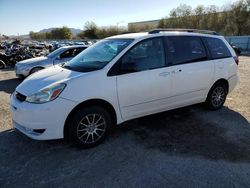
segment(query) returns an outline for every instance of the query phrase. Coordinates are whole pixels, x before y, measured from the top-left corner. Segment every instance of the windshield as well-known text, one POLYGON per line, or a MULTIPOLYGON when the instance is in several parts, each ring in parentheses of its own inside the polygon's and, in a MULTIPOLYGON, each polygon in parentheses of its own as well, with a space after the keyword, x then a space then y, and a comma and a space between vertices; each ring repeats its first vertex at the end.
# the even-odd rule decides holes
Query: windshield
POLYGON ((64 48, 60 48, 48 54, 47 57, 52 58, 58 55, 60 55, 58 54, 62 52, 66 49, 64 48))
POLYGON ((132 43, 133 39, 104 39, 91 46, 82 52, 70 61, 64 64, 63 67, 72 70, 81 72, 85 72, 97 70, 101 69, 106 65, 115 57, 125 48, 130 44, 132 43))

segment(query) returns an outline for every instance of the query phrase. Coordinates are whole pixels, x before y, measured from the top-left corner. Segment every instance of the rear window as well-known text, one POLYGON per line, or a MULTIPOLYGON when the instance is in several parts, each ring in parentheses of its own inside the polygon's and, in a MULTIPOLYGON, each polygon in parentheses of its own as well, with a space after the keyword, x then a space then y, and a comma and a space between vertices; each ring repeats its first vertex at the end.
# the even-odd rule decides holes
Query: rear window
POLYGON ((210 52, 213 59, 226 58, 230 57, 232 56, 229 50, 226 45, 221 39, 213 38, 206 38, 207 44, 208 47, 210 52))
POLYGON ((196 62, 207 60, 207 58, 206 51, 200 38, 199 37, 185 36, 168 36, 170 37, 166 37, 167 48, 167 53, 171 56, 173 65, 174 64, 180 64, 196 62))

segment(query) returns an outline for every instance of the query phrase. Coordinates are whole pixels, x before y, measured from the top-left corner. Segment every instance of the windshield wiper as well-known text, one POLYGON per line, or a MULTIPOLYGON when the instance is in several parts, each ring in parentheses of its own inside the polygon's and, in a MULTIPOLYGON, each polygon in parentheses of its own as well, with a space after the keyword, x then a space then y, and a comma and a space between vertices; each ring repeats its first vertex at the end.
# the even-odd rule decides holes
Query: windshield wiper
POLYGON ((59 65, 59 66, 63 67, 66 63, 67 62, 64 62, 59 65))
POLYGON ((72 70, 72 67, 67 65, 62 66, 64 65, 61 66, 61 67, 67 69, 72 70))

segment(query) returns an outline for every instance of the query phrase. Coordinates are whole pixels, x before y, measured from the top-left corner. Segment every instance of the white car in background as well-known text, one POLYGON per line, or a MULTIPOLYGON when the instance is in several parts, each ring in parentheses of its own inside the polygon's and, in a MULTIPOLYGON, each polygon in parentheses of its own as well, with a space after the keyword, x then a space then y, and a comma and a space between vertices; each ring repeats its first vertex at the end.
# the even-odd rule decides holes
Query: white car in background
POLYGON ((24 78, 35 72, 48 67, 66 62, 70 60, 88 47, 87 45, 76 45, 74 46, 65 46, 58 49, 52 52, 46 56, 38 57, 25 60, 18 62, 15 66, 15 70, 16 76, 20 78, 24 78))
POLYGON ((220 109, 223 105, 229 92, 233 90, 237 82, 237 71, 238 59, 233 49, 224 38, 213 32, 192 30, 171 31, 167 30, 155 30, 148 33, 125 34, 104 39, 91 46, 70 61, 60 66, 54 66, 30 76, 19 85, 11 97, 11 109, 14 127, 26 135, 34 139, 41 140, 56 139, 68 137, 74 144, 85 147, 91 147, 101 143, 107 134, 110 127, 128 120, 198 103, 205 103, 212 110, 220 109))

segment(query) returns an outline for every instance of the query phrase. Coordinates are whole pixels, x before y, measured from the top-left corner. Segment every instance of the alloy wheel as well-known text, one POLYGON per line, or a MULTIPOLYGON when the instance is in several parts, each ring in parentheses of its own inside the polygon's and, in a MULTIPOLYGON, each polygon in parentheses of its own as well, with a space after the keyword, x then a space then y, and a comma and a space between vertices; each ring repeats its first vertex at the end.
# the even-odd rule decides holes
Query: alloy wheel
POLYGON ((212 94, 212 102, 213 106, 218 107, 222 105, 224 103, 226 95, 224 88, 220 86, 219 86, 217 87, 216 87, 212 94))
POLYGON ((94 114, 89 114, 83 117, 81 121, 79 123, 77 127, 77 136, 79 140, 81 140, 82 143, 89 144, 94 143, 101 139, 106 130, 106 122, 103 116, 99 114, 93 113, 94 114))

